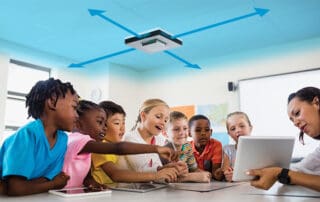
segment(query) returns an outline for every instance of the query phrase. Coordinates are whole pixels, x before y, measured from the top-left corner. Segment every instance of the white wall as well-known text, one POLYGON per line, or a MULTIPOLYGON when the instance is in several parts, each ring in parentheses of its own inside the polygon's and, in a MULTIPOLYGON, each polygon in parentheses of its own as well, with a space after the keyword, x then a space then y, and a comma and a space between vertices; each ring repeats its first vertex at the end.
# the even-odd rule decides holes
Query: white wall
MULTIPOLYGON (((318 39, 310 40, 278 47, 269 48, 259 52, 269 52, 269 54, 264 56, 259 53, 252 52, 252 57, 249 57, 250 53, 245 54, 246 59, 235 60, 230 62, 233 58, 241 58, 241 55, 231 56, 229 62, 214 64, 206 68, 199 70, 187 70, 179 76, 162 75, 161 70, 146 73, 153 80, 147 80, 141 88, 144 97, 160 97, 164 99, 172 106, 179 105, 202 104, 218 104, 224 102, 229 103, 229 111, 239 110, 239 106, 238 91, 230 93, 227 89, 227 81, 237 81, 242 79, 254 77, 314 68, 320 67, 320 38, 318 39), (153 75, 161 75, 157 78, 153 75), (274 50, 273 52, 269 50, 274 50)), ((224 60, 228 60, 227 56, 224 60)))
POLYGON ((5 115, 4 117, 5 111, 6 100, 7 94, 7 88, 8 74, 9 58, 7 55, 3 54, 0 53, 0 142, 1 144, 1 139, 2 135, 4 132, 4 121, 5 115))
MULTIPOLYGON (((107 66, 95 67, 94 68, 88 67, 81 69, 72 69, 64 67, 55 68, 53 72, 53 76, 58 77, 64 81, 70 81, 83 99, 91 99, 91 94, 94 89, 101 89, 102 93, 100 100, 94 101, 112 100, 122 105, 127 113, 127 129, 130 129, 136 119, 140 105, 145 99, 158 97, 167 101, 170 106, 200 104, 215 104, 228 103, 230 112, 239 109, 239 104, 238 91, 234 92, 228 92, 227 87, 227 82, 253 77, 320 67, 320 38, 298 42, 277 47, 273 47, 219 58, 215 58, 210 61, 203 62, 201 70, 190 69, 183 67, 171 67, 171 69, 181 69, 179 74, 171 74, 170 68, 143 72, 138 72, 119 65, 111 64, 107 66)), ((0 54, 0 64, 8 63, 8 57, 0 54)), ((3 124, 3 113, 0 117, 0 128, 3 124)), ((7 64, 1 66, 1 72, 4 71, 3 67, 7 67, 7 64)), ((0 81, 6 84, 5 77, 0 81)), ((1 85, 0 89, 3 91, 4 85, 1 85)), ((0 109, 3 108, 3 102, 1 102, 0 109)), ((54 61, 60 59, 54 57, 54 61)))

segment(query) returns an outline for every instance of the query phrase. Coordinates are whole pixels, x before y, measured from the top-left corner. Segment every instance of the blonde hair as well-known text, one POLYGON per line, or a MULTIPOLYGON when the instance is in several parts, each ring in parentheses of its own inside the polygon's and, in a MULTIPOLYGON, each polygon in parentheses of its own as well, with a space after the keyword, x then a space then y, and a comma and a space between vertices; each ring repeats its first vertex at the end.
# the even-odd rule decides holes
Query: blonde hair
POLYGON ((169 108, 169 105, 164 101, 160 99, 154 98, 152 99, 148 99, 143 102, 139 110, 139 112, 136 122, 134 126, 131 130, 135 130, 139 122, 140 124, 141 120, 140 114, 141 112, 145 112, 146 114, 150 112, 154 107, 161 106, 165 106, 169 108))
POLYGON ((170 114, 170 118, 169 122, 171 123, 176 120, 183 119, 187 120, 188 122, 188 120, 187 116, 183 113, 178 111, 172 111, 170 114))
POLYGON ((227 130, 229 130, 228 127, 228 119, 233 116, 235 115, 239 115, 244 117, 248 123, 249 126, 252 127, 251 121, 249 119, 247 114, 243 112, 239 111, 235 111, 235 112, 230 113, 227 115, 226 126, 227 130))

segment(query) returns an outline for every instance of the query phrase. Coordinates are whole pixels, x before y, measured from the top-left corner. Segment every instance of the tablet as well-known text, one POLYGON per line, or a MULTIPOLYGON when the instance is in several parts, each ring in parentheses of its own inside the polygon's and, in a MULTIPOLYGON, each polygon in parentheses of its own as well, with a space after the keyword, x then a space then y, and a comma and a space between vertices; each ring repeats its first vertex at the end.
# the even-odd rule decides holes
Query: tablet
POLYGON ((134 192, 138 192, 142 193, 151 191, 167 187, 169 185, 167 184, 161 184, 149 182, 145 182, 143 183, 118 183, 108 184, 108 187, 113 190, 127 191, 134 192))
POLYGON ((232 181, 243 181, 250 180, 254 178, 254 176, 249 176, 245 173, 251 169, 256 169, 275 166, 285 168, 289 168, 290 163, 294 146, 295 138, 291 136, 241 136, 238 141, 236 157, 233 173, 232 181))
POLYGON ((231 187, 242 184, 242 182, 236 182, 232 183, 226 182, 220 182, 214 181, 210 183, 196 183, 192 182, 188 183, 189 182, 175 183, 169 183, 169 187, 173 188, 174 189, 191 191, 202 192, 208 192, 223 189, 231 187))
POLYGON ((101 190, 99 189, 95 189, 84 187, 77 187, 73 188, 69 188, 54 190, 49 190, 50 195, 51 194, 58 195, 64 197, 70 197, 85 196, 89 196, 106 195, 110 195, 112 191, 109 189, 105 189, 101 190))

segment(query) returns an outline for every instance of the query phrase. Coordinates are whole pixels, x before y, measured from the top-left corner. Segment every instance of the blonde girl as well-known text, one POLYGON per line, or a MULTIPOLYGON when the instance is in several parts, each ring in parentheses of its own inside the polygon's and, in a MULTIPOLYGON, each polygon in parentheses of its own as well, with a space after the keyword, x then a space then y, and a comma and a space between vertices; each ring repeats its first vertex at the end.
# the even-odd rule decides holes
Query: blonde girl
MULTIPOLYGON (((146 144, 157 145, 163 146, 166 140, 162 134, 166 127, 167 123, 169 120, 169 107, 167 103, 160 99, 147 99, 142 105, 139 110, 139 114, 135 125, 132 130, 124 135, 124 141, 146 144)), ((164 167, 162 164, 158 154, 140 154, 138 155, 128 155, 119 158, 118 165, 120 167, 129 169, 140 172, 154 172, 160 170, 165 167, 169 167, 173 168, 177 170, 177 175, 182 173, 187 173, 187 167, 185 163, 181 162, 173 164, 168 164, 164 167)), ((178 180, 176 175, 173 180, 174 181, 178 180)))
POLYGON ((228 114, 226 123, 227 131, 229 135, 235 142, 235 144, 232 144, 224 146, 223 151, 223 158, 222 169, 225 179, 230 182, 232 181, 233 169, 234 164, 236 156, 236 152, 238 140, 240 136, 246 136, 250 135, 252 130, 252 126, 250 121, 246 113, 238 111, 228 114))

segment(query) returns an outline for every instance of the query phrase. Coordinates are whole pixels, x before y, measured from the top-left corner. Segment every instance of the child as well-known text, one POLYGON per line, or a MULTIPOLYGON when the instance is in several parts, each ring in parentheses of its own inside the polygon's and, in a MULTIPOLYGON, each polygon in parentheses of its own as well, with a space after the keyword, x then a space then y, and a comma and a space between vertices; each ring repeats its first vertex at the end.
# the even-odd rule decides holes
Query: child
POLYGON ((235 161, 236 155, 236 151, 237 147, 238 139, 241 136, 246 136, 250 135, 252 130, 252 126, 250 121, 246 113, 237 111, 232 113, 228 114, 226 122, 227 131, 231 138, 235 141, 236 145, 228 145, 224 146, 223 151, 223 156, 222 171, 224 172, 224 176, 226 180, 226 181, 230 182, 232 181, 233 169, 235 161))
MULTIPOLYGON (((105 125, 106 121, 106 113, 100 106, 90 101, 82 100, 79 103, 78 111, 79 117, 77 124, 76 132, 69 134, 68 147, 66 154, 63 171, 70 176, 70 180, 68 182, 67 187, 77 187, 82 186, 84 180, 90 170, 91 162, 91 153, 104 154, 108 153, 119 154, 155 153, 159 153, 165 157, 168 158, 171 152, 168 148, 151 145, 135 144, 126 142, 111 144, 113 143, 101 142, 101 136, 105 135, 106 129, 105 125)), ((91 175, 89 175, 85 184, 87 186, 94 186, 98 187, 100 186, 90 179, 91 175)))
MULTIPOLYGON (((107 184, 115 182, 137 182, 160 181, 172 181, 177 174, 176 169, 172 168, 163 169, 159 171, 155 172, 139 172, 123 169, 119 169, 116 164, 118 158, 116 155, 108 154, 92 154, 92 175, 95 180, 96 181, 101 184, 107 184)), ((106 111, 107 117, 106 126, 107 126, 105 138, 106 142, 116 143, 121 141, 125 131, 125 118, 126 114, 122 107, 114 102, 109 101, 105 101, 98 104, 106 111)))
POLYGON ((187 141, 188 133, 188 119, 185 114, 177 111, 170 112, 170 118, 169 123, 167 129, 167 133, 168 137, 171 142, 170 142, 165 145, 178 150, 176 151, 181 151, 184 153, 180 156, 180 160, 186 163, 188 167, 189 173, 188 173, 178 178, 180 182, 188 181, 199 182, 211 182, 211 173, 202 170, 198 168, 195 158, 193 154, 192 147, 187 141))
MULTIPOLYGON (((147 99, 142 105, 139 111, 139 115, 136 124, 131 132, 126 134, 124 137, 125 141, 135 142, 139 143, 155 145, 165 145, 165 139, 162 135, 163 130, 165 130, 166 125, 169 119, 169 106, 165 102, 160 99, 147 99)), ((174 167, 178 170, 180 174, 188 172, 186 164, 182 162, 175 163, 171 163, 163 166, 159 157, 157 154, 145 154, 141 155, 129 155, 122 157, 120 157, 117 163, 121 168, 132 169, 130 170, 141 172, 155 172, 165 167, 174 167)))
POLYGON ((69 177, 61 171, 63 164, 64 155, 67 148, 67 135, 64 131, 71 131, 74 127, 76 120, 78 116, 76 110, 78 103, 78 95, 70 83, 64 83, 57 79, 50 78, 44 81, 38 81, 32 88, 26 97, 26 107, 28 107, 28 116, 34 118, 35 120, 22 127, 15 133, 6 139, 0 149, 0 174, 6 189, 4 193, 12 196, 25 195, 46 192, 50 189, 56 189, 63 188, 66 184, 69 177))
POLYGON ((222 144, 218 140, 211 138, 212 131, 210 121, 206 116, 202 115, 195 115, 190 118, 188 125, 189 125, 189 134, 192 136, 193 140, 191 143, 196 160, 199 168, 207 171, 211 173, 214 179, 221 180, 223 176, 221 172, 215 172, 221 167, 222 155, 222 144))

